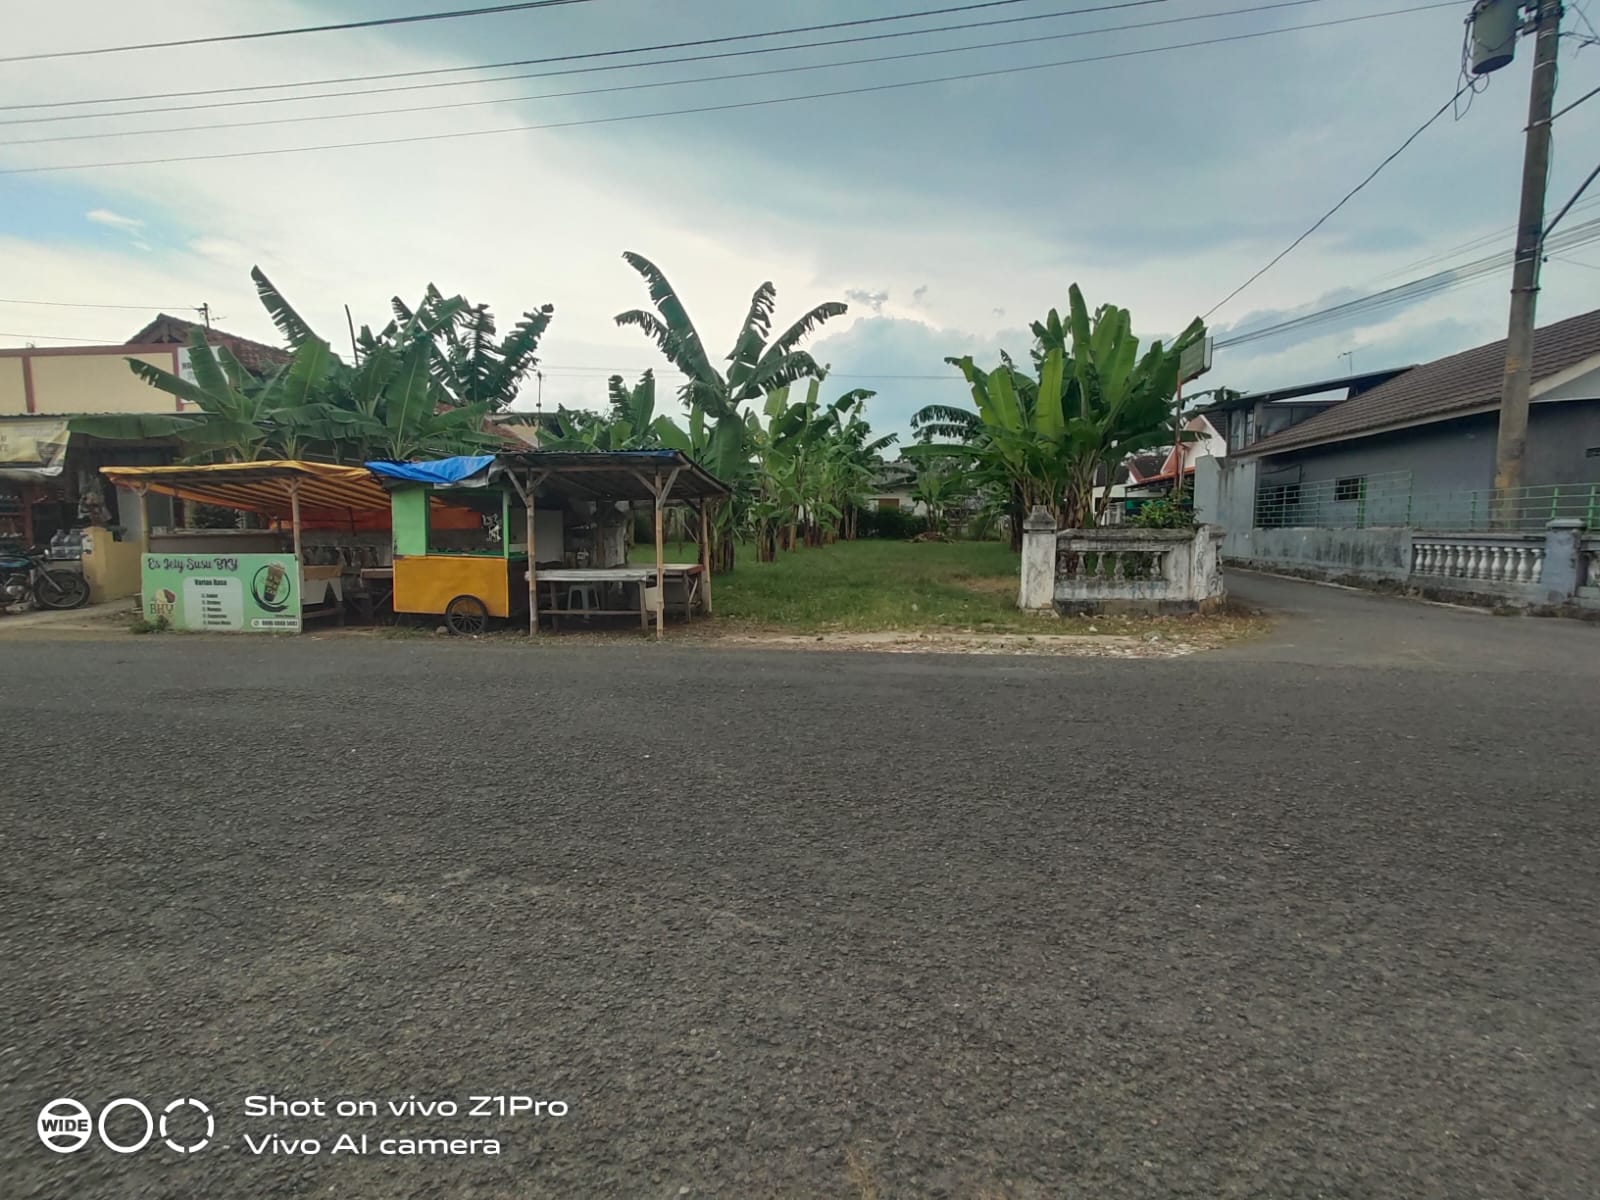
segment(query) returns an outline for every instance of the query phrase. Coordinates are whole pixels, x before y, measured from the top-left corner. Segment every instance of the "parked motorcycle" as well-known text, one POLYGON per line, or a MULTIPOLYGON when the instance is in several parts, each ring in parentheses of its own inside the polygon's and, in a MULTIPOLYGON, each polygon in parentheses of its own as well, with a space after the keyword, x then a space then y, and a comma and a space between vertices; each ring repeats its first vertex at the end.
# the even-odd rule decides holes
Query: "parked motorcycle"
POLYGON ((42 549, 26 551, 16 547, 0 547, 0 608, 25 604, 31 601, 41 609, 73 609, 85 605, 90 597, 89 585, 81 573, 75 571, 53 570, 46 566, 47 556, 42 549))

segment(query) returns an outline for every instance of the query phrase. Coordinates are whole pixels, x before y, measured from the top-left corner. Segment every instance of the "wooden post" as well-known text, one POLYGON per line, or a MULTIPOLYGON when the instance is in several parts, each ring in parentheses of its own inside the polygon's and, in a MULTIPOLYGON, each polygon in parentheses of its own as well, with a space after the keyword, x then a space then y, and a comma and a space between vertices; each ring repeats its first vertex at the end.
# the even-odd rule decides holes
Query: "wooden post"
POLYGON ((149 537, 150 531, 147 498, 147 484, 137 484, 134 489, 137 500, 138 543, 142 566, 142 558, 149 553, 149 537))
POLYGON ((531 471, 526 478, 526 487, 523 499, 525 504, 528 565, 527 573, 529 609, 529 630, 530 638, 538 634, 538 602, 536 564, 536 484, 531 471))
POLYGON ((303 589, 302 531, 299 495, 299 480, 291 479, 288 485, 291 503, 291 515, 293 542, 293 551, 297 564, 297 571, 300 576, 300 585, 303 589))
POLYGON ((709 507, 713 502, 709 499, 705 499, 699 504, 700 524, 700 545, 701 585, 703 592, 703 607, 705 615, 710 616, 713 611, 712 602, 711 579, 712 568, 711 563, 709 507))
POLYGON ((655 617, 656 639, 660 640, 664 635, 665 583, 664 530, 663 526, 665 491, 659 470, 654 475, 653 489, 655 494, 654 521, 654 529, 656 560, 657 607, 655 617))

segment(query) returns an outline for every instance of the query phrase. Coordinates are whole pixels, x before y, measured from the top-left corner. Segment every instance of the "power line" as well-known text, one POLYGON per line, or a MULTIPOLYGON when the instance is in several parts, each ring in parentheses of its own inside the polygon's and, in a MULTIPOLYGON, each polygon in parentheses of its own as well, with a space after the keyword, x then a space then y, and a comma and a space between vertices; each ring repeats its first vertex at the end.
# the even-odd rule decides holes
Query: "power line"
POLYGON ((1452 108, 1461 95, 1470 90, 1472 86, 1470 82, 1463 85, 1431 116, 1334 205, 1286 247, 1220 301, 1202 315, 1207 318, 1242 292, 1300 245, 1374 179, 1434 123, 1452 108))
POLYGON ((1576 108, 1588 100, 1600 94, 1600 85, 1573 101, 1551 115, 1550 121, 1552 122, 1566 113, 1576 108))
MULTIPOLYGON (((867 18, 637 47, 475 65, 341 77, 307 81, 147 94, 125 97, 4 105, 0 109, 60 107, 105 103, 124 103, 145 100, 318 86, 356 82, 367 82, 611 57, 722 44, 846 28, 1009 6, 1028 0, 983 0, 979 2, 867 18)), ((1080 10, 1084 12, 1107 11, 1136 5, 1124 3, 1080 10)), ((804 47, 773 47, 756 53, 804 47)), ((943 30, 924 30, 914 32, 939 32, 943 30)), ((1164 0, 1143 0, 1145 4, 1164 0)))
POLYGON ((586 3, 592 0, 523 0, 523 2, 339 23, 136 44, 37 53, 0 57, 0 63, 43 60, 263 39, 305 34, 360 29, 490 15, 586 3))
MULTIPOLYGON (((1399 276, 1409 274, 1418 268, 1449 259, 1463 253, 1497 241, 1512 237, 1518 228, 1511 224, 1450 248, 1424 257, 1376 277, 1372 282, 1378 282, 1399 276)), ((1600 197, 1596 197, 1573 206, 1573 211, 1579 211, 1600 205, 1600 197)))
MULTIPOLYGON (((291 96, 258 97, 253 99, 38 117, 7 118, 0 121, 3 125, 47 123, 288 103, 480 85, 574 74, 584 74, 727 59, 878 41, 1094 14, 1169 2, 1165 0, 1124 0, 1115 4, 1077 8, 1030 15, 791 44, 626 63, 612 63, 551 71, 530 72, 479 79, 442 81, 291 96)), ((697 45, 692 42, 625 50, 557 56, 467 68, 448 68, 439 70, 456 71, 554 63, 697 45)), ((706 40, 716 42, 776 36, 791 30, 706 40)), ((982 8, 997 2, 1012 3, 1016 0, 989 0, 982 8)), ((366 77, 380 80, 398 75, 366 77)), ((866 23, 859 21, 840 23, 846 25, 866 23)), ((401 75, 439 73, 432 71, 401 75)), ((897 18, 873 18, 880 21, 897 18)))
MULTIPOLYGON (((0 141, 0 146, 25 146, 65 142, 223 130, 440 111, 728 81, 907 60, 1084 37, 1236 16, 1320 3, 1324 0, 1276 0, 1270 3, 1243 8, 1048 35, 904 53, 764 69, 746 72, 703 76, 481 100, 276 118, 262 120, 101 132, 0 141)), ((0 125, 18 123, 0 120, 0 125)))
POLYGON ((1546 225, 1540 239, 1541 250, 1555 227, 1576 204, 1582 195, 1600 174, 1600 165, 1597 165, 1583 181, 1575 192, 1546 225))
POLYGON ((17 299, 0 299, 0 304, 28 305, 60 307, 127 310, 148 312, 153 311, 160 312, 175 309, 182 310, 195 309, 194 305, 130 305, 50 301, 17 299))
POLYGON ((121 344, 119 339, 87 339, 80 337, 65 337, 57 335, 44 335, 8 332, 0 332, 0 337, 19 339, 29 341, 45 340, 81 343, 87 345, 114 345, 121 344))
MULTIPOLYGON (((1290 332, 1300 331, 1333 321, 1342 320, 1425 298, 1449 289, 1502 271, 1513 263, 1516 254, 1513 248, 1348 301, 1272 324, 1217 338, 1215 344, 1217 349, 1241 345, 1290 332)), ((1552 254, 1600 241, 1600 217, 1573 227, 1563 233, 1552 235, 1545 247, 1546 252, 1552 254)))
POLYGON ((1222 36, 1183 43, 1078 58, 781 97, 612 116, 339 143, 87 163, 63 164, 0 169, 0 176, 274 156, 329 150, 340 150, 441 141, 517 133, 623 123, 668 117, 759 108, 852 95, 879 93, 951 82, 1006 76, 1093 62, 1100 62, 1250 40, 1458 6, 1453 0, 1305 24, 1222 36))

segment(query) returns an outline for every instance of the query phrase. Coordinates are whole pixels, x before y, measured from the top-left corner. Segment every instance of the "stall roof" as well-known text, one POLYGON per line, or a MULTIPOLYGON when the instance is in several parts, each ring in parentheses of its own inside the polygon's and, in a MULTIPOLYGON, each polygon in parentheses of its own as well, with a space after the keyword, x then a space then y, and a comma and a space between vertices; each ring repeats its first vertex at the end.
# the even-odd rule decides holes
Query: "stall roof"
POLYGON ((654 501, 652 481, 657 475, 673 480, 665 500, 695 500, 727 496, 731 489, 676 449, 608 452, 562 451, 528 451, 411 463, 371 462, 367 467, 391 486, 409 483, 434 487, 478 486, 506 473, 544 475, 539 488, 577 499, 654 501))
POLYGON ((287 520, 291 515, 290 483, 298 482, 302 519, 344 518, 353 513, 389 513, 389 496, 364 467, 285 460, 273 460, 198 466, 105 467, 101 473, 119 486, 143 485, 156 492, 206 504, 257 512, 287 520))

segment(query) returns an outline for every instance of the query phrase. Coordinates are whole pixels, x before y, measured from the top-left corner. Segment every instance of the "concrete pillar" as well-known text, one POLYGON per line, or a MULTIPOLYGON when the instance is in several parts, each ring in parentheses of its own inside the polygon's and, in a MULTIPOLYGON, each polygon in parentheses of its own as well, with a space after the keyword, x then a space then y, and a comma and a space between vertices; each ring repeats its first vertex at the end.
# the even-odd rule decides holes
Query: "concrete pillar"
POLYGON ((1545 553, 1539 585, 1539 603, 1557 606, 1572 602, 1582 581, 1580 557, 1585 524, 1581 519, 1568 518, 1549 521, 1546 526, 1545 553))
POLYGON ((1208 456, 1196 460, 1193 488, 1193 508, 1197 524, 1222 525, 1221 501, 1222 477, 1224 460, 1208 456))
POLYGON ((1018 604, 1019 609, 1045 610, 1054 607, 1057 529, 1055 520, 1044 506, 1036 506, 1024 521, 1021 563, 1021 581, 1018 604))

